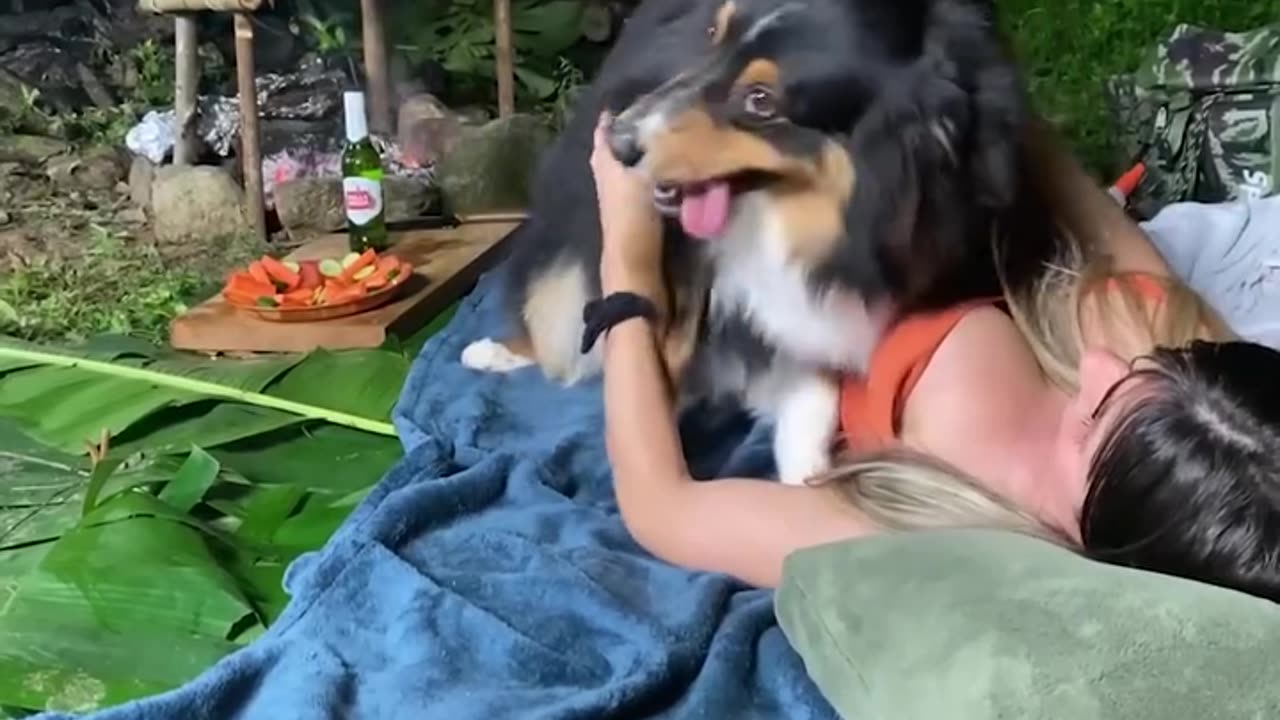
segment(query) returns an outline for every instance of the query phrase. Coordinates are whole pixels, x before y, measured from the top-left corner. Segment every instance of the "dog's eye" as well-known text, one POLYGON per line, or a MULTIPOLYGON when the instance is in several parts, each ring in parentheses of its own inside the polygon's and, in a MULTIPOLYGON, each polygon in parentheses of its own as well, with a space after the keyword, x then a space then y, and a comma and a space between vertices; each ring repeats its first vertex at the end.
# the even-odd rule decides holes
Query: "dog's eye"
POLYGON ((743 109, 749 115, 757 119, 772 119, 777 113, 777 104, 775 96, 769 88, 762 86, 754 86, 747 91, 743 98, 743 109))

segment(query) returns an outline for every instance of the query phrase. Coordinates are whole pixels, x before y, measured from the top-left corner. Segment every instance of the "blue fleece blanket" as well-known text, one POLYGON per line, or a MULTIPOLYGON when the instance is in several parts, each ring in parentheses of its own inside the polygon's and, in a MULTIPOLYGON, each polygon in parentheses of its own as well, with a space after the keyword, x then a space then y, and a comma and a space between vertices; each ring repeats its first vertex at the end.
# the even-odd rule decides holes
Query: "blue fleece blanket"
MULTIPOLYGON (((262 637, 178 690, 96 714, 103 720, 349 719, 430 718, 449 720, 663 718, 835 718, 774 621, 771 592, 746 589, 725 577, 684 571, 655 560, 633 543, 617 515, 601 434, 602 416, 598 384, 567 389, 551 386, 533 368, 507 376, 481 375, 461 367, 456 359, 467 341, 500 330, 496 277, 489 276, 463 305, 449 327, 426 344, 405 386, 394 420, 408 452, 323 549, 297 560, 285 578, 292 600, 285 613, 262 637)), ((699 476, 768 472, 770 460, 765 432, 737 418, 700 413, 681 422, 699 476)))

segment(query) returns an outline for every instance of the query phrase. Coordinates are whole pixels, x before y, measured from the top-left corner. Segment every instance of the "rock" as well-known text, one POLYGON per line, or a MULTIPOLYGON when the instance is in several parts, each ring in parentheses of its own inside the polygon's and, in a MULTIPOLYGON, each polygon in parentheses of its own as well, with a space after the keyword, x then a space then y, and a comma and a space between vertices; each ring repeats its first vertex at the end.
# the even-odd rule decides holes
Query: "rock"
POLYGON ((129 225, 144 225, 147 221, 146 215, 142 208, 136 207, 126 207, 116 213, 115 219, 120 222, 129 225))
POLYGON ((436 166, 435 178, 448 209, 455 214, 469 214, 524 209, 528 204, 529 186, 540 152, 551 141, 550 131, 540 119, 531 115, 517 114, 474 127, 464 126, 457 142, 436 166))
MULTIPOLYGON (((277 214, 291 237, 298 238, 339 231, 346 226, 340 178, 334 177, 296 179, 276 186, 274 195, 277 214)), ((389 176, 384 179, 384 195, 386 206, 386 218, 388 222, 401 222, 421 217, 433 208, 435 195, 431 186, 419 180, 398 176, 389 176)))
POLYGON ((300 178, 277 185, 274 190, 274 200, 277 214, 282 224, 292 237, 298 237, 335 231, 345 226, 341 185, 341 178, 300 178))
POLYGON ((54 156, 68 152, 72 149, 68 143, 49 137, 34 135, 14 134, 16 135, 0 136, 0 162, 15 162, 31 164, 39 164, 54 156))
POLYGON ((42 256, 40 247, 24 232, 20 230, 6 230, 0 232, 0 270, 9 271, 30 265, 33 260, 42 256))
POLYGON ((60 155, 49 160, 46 165, 46 174, 59 187, 76 187, 95 190, 113 190, 118 182, 124 179, 129 171, 125 155, 115 148, 103 146, 92 149, 80 156, 60 155))
POLYGON ((0 209, 0 227, 7 225, 13 220, 9 212, 0 209))
POLYGON ((151 214, 155 237, 159 242, 174 244, 189 242, 207 244, 214 240, 232 237, 249 231, 243 191, 226 171, 214 166, 165 166, 156 170, 151 192, 151 214))
POLYGON ((493 119, 489 111, 485 108, 481 106, 464 106, 454 110, 454 113, 459 119, 463 125, 482 125, 487 123, 493 119))
POLYGON ((128 192, 132 202, 138 207, 145 209, 151 206, 152 186, 155 173, 155 165, 148 159, 142 156, 134 156, 128 174, 128 192))
POLYGON ((463 125, 457 115, 435 97, 425 92, 407 98, 399 108, 397 126, 397 140, 401 150, 401 161, 411 167, 425 167, 433 164, 446 154, 458 140, 463 125))

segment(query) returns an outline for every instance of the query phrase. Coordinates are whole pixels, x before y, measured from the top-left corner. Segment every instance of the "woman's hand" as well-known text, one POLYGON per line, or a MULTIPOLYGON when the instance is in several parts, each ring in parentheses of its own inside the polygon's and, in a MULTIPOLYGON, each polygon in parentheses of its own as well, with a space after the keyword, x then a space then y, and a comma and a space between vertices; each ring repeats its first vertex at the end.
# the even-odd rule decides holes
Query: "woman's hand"
POLYGON ((590 163, 596 187, 602 234, 601 276, 604 293, 623 291, 636 292, 655 300, 665 293, 662 277, 662 223, 652 201, 652 187, 645 179, 623 167, 612 154, 606 138, 606 128, 609 118, 607 113, 601 115, 596 127, 590 163))

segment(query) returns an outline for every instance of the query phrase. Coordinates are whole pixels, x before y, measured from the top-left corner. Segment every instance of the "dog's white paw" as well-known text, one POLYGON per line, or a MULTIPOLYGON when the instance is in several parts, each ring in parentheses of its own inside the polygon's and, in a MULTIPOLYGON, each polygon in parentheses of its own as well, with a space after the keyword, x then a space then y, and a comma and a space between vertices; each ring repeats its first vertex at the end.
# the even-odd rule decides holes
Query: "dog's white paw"
POLYGON ((779 453, 777 459, 779 479, 783 484, 799 486, 805 484, 807 480, 831 469, 831 459, 830 452, 824 447, 815 446, 802 450, 796 447, 789 448, 786 452, 779 453))
POLYGON ((505 346, 489 338, 484 338, 468 345, 463 351, 460 358, 461 364, 469 368, 480 371, 500 373, 508 373, 532 365, 532 360, 512 352, 505 346))
POLYGON ((773 448, 780 481, 789 485, 802 485, 809 479, 830 469, 833 441, 838 425, 839 387, 833 378, 818 373, 796 377, 779 398, 773 448))

